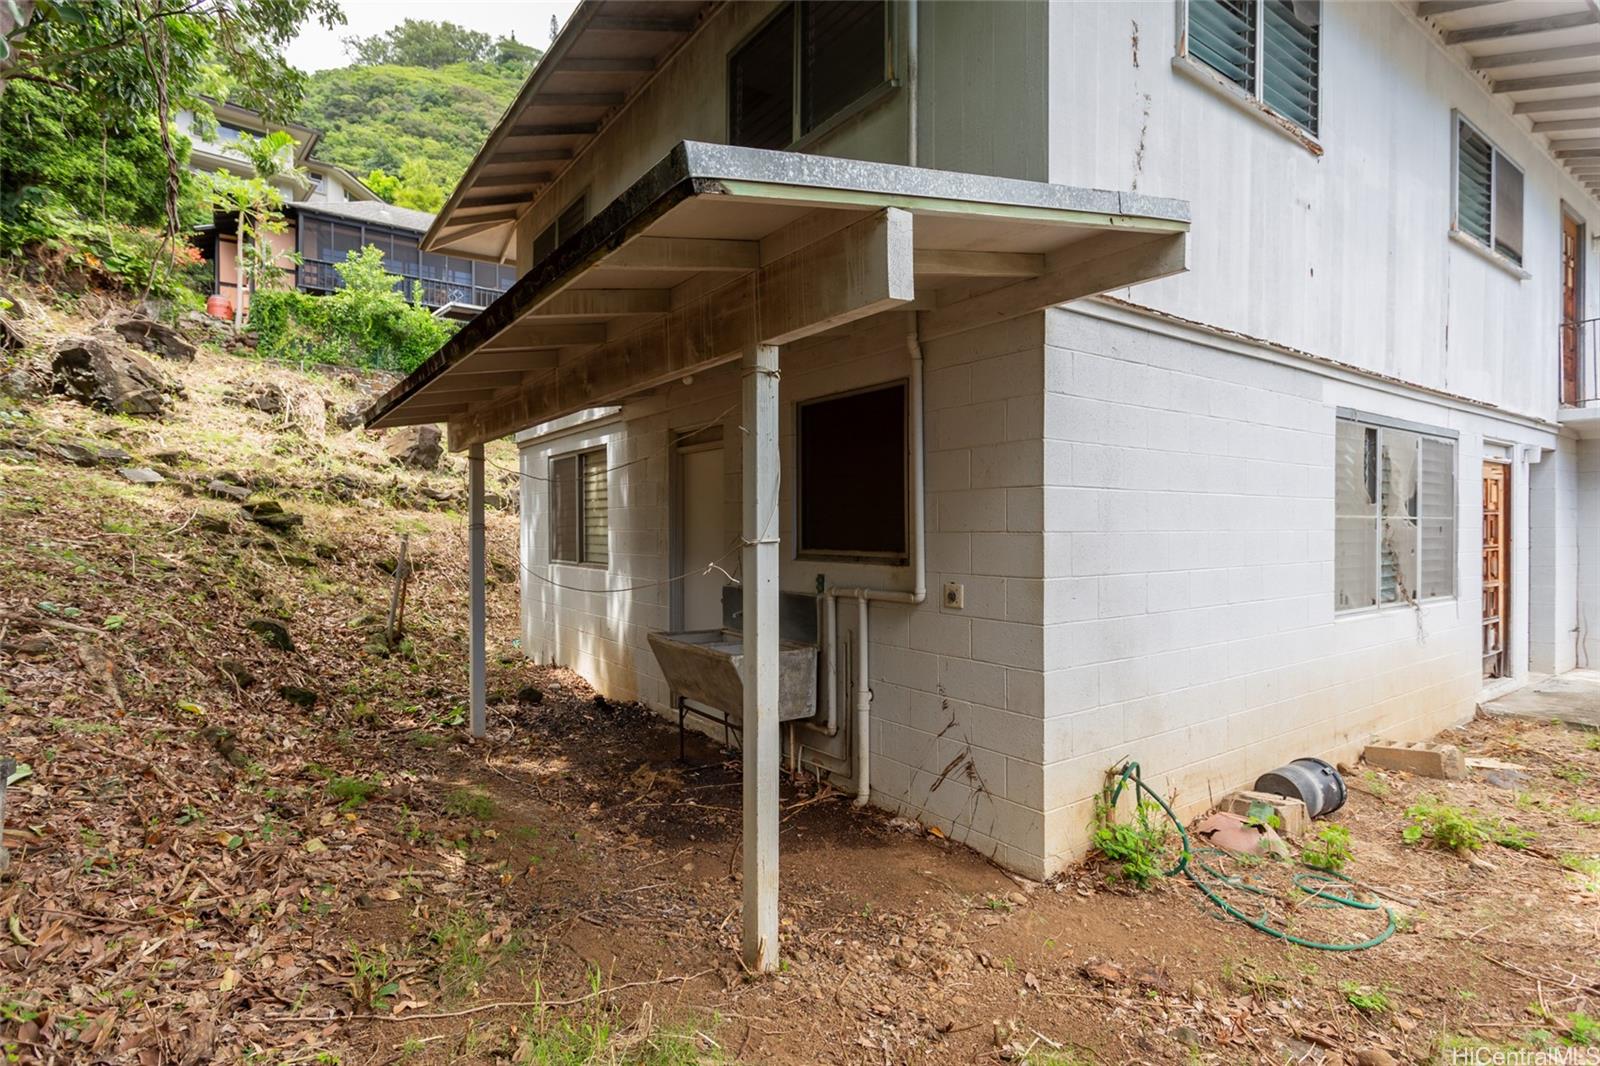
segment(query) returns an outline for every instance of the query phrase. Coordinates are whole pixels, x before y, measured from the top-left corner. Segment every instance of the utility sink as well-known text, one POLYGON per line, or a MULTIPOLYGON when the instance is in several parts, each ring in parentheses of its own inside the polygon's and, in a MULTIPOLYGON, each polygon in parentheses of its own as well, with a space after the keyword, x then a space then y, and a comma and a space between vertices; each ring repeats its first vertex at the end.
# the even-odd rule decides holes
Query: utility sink
MULTIPOLYGON (((741 719, 744 705, 743 683, 744 657, 742 634, 736 630, 718 629, 672 633, 651 632, 646 637, 671 688, 677 695, 715 709, 734 720, 741 719)), ((779 639, 779 719, 786 722, 814 717, 817 705, 817 645, 793 640, 779 639)))

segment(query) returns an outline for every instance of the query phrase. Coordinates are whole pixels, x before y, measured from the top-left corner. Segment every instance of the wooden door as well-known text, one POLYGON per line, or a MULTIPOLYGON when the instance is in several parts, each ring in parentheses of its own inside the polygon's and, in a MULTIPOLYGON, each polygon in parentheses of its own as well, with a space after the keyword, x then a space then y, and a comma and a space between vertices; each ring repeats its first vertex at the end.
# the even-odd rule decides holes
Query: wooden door
POLYGON ((1561 404, 1574 405, 1580 401, 1581 248, 1582 244, 1582 228, 1578 220, 1563 212, 1561 246, 1562 320, 1560 334, 1561 404))
POLYGON ((1503 677, 1507 675, 1506 644, 1509 604, 1509 469, 1506 463, 1487 461, 1483 465, 1483 513, 1482 517, 1483 673, 1485 678, 1503 677))

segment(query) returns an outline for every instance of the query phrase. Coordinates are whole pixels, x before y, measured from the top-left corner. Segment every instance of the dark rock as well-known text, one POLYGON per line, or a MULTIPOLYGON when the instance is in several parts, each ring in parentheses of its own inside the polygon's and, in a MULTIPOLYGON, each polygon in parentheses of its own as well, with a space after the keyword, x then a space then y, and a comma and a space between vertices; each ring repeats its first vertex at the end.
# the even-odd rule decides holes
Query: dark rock
POLYGON ((222 515, 203 513, 197 513, 194 522, 195 526, 201 531, 215 533, 228 533, 232 531, 232 524, 229 518, 222 515))
POLYGON ((47 377, 28 367, 20 367, 0 376, 0 392, 19 400, 34 400, 42 398, 49 392, 49 382, 47 377))
POLYGON ((447 503, 453 502, 459 499, 461 495, 460 491, 456 489, 425 484, 419 488, 420 494, 432 500, 447 503))
POLYGON ((205 485, 205 490, 208 494, 218 498, 230 499, 242 502, 248 498, 251 491, 243 486, 234 484, 217 479, 213 479, 205 485))
POLYGON ((275 532, 284 533, 291 531, 302 524, 304 520, 303 515, 287 512, 257 516, 252 519, 257 523, 275 532))
POLYGON ((192 458, 186 451, 173 449, 155 452, 150 455, 150 459, 157 463, 175 466, 190 462, 192 458))
POLYGON ((55 391, 105 411, 142 417, 156 417, 162 414, 166 402, 164 394, 173 388, 146 358, 133 352, 121 349, 100 338, 77 337, 63 340, 58 346, 52 364, 55 391))
POLYGON ((335 420, 338 427, 344 430, 350 430, 360 427, 364 421, 365 405, 357 405, 349 408, 337 415, 335 420))
POLYGON ((436 470, 443 455, 442 434, 436 426, 422 425, 401 428, 390 432, 385 441, 385 450, 392 461, 402 466, 417 469, 436 470))
POLYGON ((92 467, 98 462, 94 453, 87 447, 72 442, 59 442, 48 446, 51 452, 64 461, 83 467, 92 467))
POLYGON ((271 618, 258 617, 246 621, 246 627, 253 631, 267 644, 284 651, 294 651, 294 643, 287 627, 283 622, 271 618))
POLYGON ((0 447, 0 461, 14 463, 31 462, 35 458, 32 453, 27 450, 9 447, 0 447))
POLYGON ((267 499, 244 504, 242 509, 254 519, 273 516, 285 513, 284 509, 279 501, 267 499))
POLYGON ((150 318, 138 315, 131 315, 109 323, 111 329, 129 344, 153 353, 170 360, 190 362, 194 359, 196 347, 175 328, 150 318))
POLYGON ((31 332, 10 316, 0 312, 0 351, 19 351, 30 346, 34 342, 31 332))
POLYGON ((315 691, 292 685, 283 685, 278 688, 279 695, 290 703, 309 709, 317 703, 319 697, 315 691))
POLYGON ((131 454, 121 448, 113 447, 94 448, 95 458, 100 462, 117 465, 127 465, 132 463, 134 458, 131 454))
POLYGON ((281 415, 288 408, 289 396, 281 386, 273 382, 265 382, 246 386, 243 390, 230 393, 227 398, 238 405, 257 410, 270 415, 281 415))
POLYGON ((155 484, 166 480, 161 474, 147 467, 120 467, 117 472, 120 476, 129 481, 136 484, 155 484))
POLYGON ((509 503, 508 499, 504 496, 497 493, 486 492, 484 496, 484 504, 487 509, 496 510, 505 510, 509 503))
POLYGON ((521 687, 516 694, 517 702, 533 705, 542 705, 544 698, 544 694, 537 686, 530 684, 521 687))
POLYGON ((247 689, 253 686, 257 680, 255 676, 243 663, 233 659, 223 659, 219 664, 220 671, 241 689, 247 689))

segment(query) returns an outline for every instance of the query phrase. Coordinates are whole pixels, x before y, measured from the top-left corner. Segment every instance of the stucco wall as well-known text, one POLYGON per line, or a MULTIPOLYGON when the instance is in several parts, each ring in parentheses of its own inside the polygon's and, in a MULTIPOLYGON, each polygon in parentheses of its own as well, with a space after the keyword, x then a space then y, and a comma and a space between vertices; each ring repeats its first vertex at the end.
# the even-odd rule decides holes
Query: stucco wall
POLYGON ((1128 298, 1171 313, 1554 420, 1557 402, 1559 212, 1564 202, 1583 214, 1592 235, 1600 216, 1588 194, 1561 172, 1505 99, 1496 99, 1400 5, 1386 2, 1323 4, 1320 157, 1174 69, 1177 5, 1168 0, 1114 4, 1070 4, 1051 7, 1049 180, 1183 198, 1192 204, 1189 273, 1138 287, 1128 298), (1524 262, 1531 277, 1522 282, 1452 240, 1452 108, 1458 108, 1526 172, 1524 262))

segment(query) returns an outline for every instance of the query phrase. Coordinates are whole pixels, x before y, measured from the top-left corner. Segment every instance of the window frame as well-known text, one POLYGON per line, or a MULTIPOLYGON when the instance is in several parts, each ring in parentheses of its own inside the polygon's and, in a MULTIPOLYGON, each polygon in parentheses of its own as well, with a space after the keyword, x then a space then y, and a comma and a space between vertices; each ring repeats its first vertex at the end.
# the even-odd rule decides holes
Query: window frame
POLYGON ((1318 0, 1318 33, 1316 37, 1317 88, 1316 129, 1310 129, 1269 103, 1264 96, 1265 31, 1264 0, 1252 0, 1256 8, 1254 32, 1255 55, 1251 89, 1244 88, 1191 53, 1190 44, 1189 17, 1191 0, 1175 0, 1177 50, 1172 64, 1177 71, 1218 94, 1267 126, 1288 137, 1315 155, 1323 155, 1320 139, 1325 122, 1324 65, 1324 34, 1320 32, 1328 5, 1318 0))
POLYGON ((895 0, 879 0, 884 6, 884 75, 879 82, 808 130, 802 130, 802 121, 804 68, 799 0, 790 0, 778 5, 757 23, 728 50, 724 66, 724 142, 733 147, 734 113, 734 62, 745 47, 787 11, 793 12, 791 55, 790 141, 777 151, 801 151, 898 90, 901 84, 898 67, 901 7, 895 0))
POLYGON ((1522 219, 1522 235, 1525 243, 1527 232, 1527 186, 1526 171, 1501 149, 1498 143, 1458 109, 1451 109, 1450 163, 1451 167, 1451 203, 1450 236, 1523 280, 1532 277, 1525 265, 1526 249, 1520 249, 1516 259, 1499 250, 1496 243, 1498 176, 1502 161, 1521 177, 1521 202, 1518 206, 1522 219), (1490 148, 1489 201, 1489 239, 1487 243, 1460 226, 1460 169, 1461 133, 1463 126, 1469 129, 1490 148))
MULTIPOLYGON (((1333 568, 1334 616, 1339 619, 1369 615, 1399 609, 1413 609, 1432 604, 1459 600, 1462 588, 1459 540, 1461 535, 1460 440, 1456 431, 1339 407, 1335 419, 1333 476, 1334 480, 1333 568), (1429 439, 1448 446, 1452 456, 1451 479, 1450 525, 1454 539, 1446 556, 1452 560, 1450 593, 1384 602, 1382 597, 1383 531, 1385 520, 1382 467, 1382 454, 1385 431, 1397 431, 1418 437, 1418 459, 1420 463, 1422 440, 1429 439), (1374 502, 1371 563, 1375 603, 1341 608, 1337 601, 1339 585, 1338 564, 1338 467, 1337 432, 1339 423, 1349 423, 1363 430, 1376 430, 1379 495, 1374 502)), ((1420 474, 1419 470, 1419 512, 1413 519, 1416 526, 1415 555, 1418 567, 1417 582, 1422 585, 1421 565, 1423 557, 1422 530, 1429 517, 1420 514, 1420 474)))
POLYGON ((909 565, 913 520, 911 491, 910 438, 910 381, 904 377, 797 400, 794 405, 795 465, 795 489, 793 501, 793 527, 795 531, 794 559, 849 562, 903 567, 909 565), (876 551, 809 548, 804 544, 806 484, 802 413, 805 408, 875 392, 899 389, 902 403, 901 442, 901 472, 903 496, 902 551, 876 551))
POLYGON ((609 463, 607 446, 603 444, 546 456, 546 479, 547 549, 550 565, 577 566, 598 570, 609 570, 610 556, 609 543, 610 521, 609 463), (588 558, 585 530, 585 460, 598 455, 605 468, 608 483, 606 516, 607 548, 605 560, 596 561, 588 558), (574 543, 577 559, 560 558, 557 553, 557 534, 555 518, 556 464, 568 460, 574 460, 574 490, 576 497, 573 514, 576 524, 574 543))

